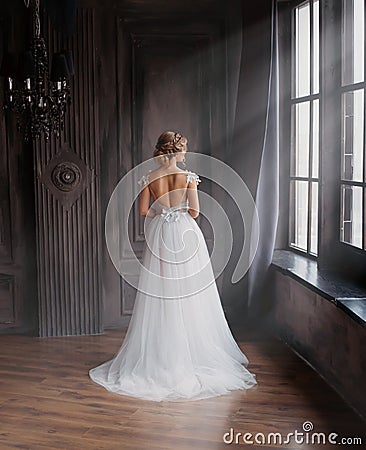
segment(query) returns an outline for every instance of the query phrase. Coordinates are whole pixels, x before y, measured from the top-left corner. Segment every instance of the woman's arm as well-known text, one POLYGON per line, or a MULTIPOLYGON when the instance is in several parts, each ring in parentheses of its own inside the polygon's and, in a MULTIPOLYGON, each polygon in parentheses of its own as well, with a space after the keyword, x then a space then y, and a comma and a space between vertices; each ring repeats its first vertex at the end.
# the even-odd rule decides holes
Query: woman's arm
POLYGON ((151 208, 150 207, 150 191, 147 185, 141 190, 140 194, 139 203, 139 211, 140 215, 144 216, 153 217, 155 216, 155 210, 151 208))
POLYGON ((188 211, 190 215, 194 218, 197 218, 199 214, 199 204, 196 179, 193 179, 188 185, 187 195, 189 204, 189 208, 188 211))

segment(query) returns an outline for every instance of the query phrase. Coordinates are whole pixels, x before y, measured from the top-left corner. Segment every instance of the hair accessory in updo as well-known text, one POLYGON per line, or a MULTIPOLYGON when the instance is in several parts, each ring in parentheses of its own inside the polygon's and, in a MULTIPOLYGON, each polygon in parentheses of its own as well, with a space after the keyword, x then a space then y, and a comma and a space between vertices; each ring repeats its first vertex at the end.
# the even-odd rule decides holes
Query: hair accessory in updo
POLYGON ((173 141, 175 145, 176 144, 182 139, 182 135, 180 133, 176 133, 175 132, 174 137, 173 141))
POLYGON ((154 153, 154 157, 162 156, 169 159, 176 155, 175 153, 184 151, 187 143, 187 139, 180 133, 171 131, 166 131, 160 135, 156 144, 154 153))

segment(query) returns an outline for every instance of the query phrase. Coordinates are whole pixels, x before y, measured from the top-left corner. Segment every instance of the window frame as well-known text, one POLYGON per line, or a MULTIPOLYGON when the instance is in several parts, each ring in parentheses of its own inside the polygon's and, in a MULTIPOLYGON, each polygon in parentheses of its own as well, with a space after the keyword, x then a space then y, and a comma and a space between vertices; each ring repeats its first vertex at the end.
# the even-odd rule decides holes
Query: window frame
MULTIPOLYGON (((291 69, 290 80, 291 78, 290 95, 288 101, 290 105, 291 129, 290 152, 289 156, 290 162, 289 184, 290 186, 292 181, 305 181, 307 184, 308 208, 307 215, 307 239, 306 250, 297 247, 290 242, 290 238, 292 223, 294 219, 289 206, 289 222, 288 245, 290 249, 317 260, 318 254, 311 253, 311 228, 312 206, 312 185, 315 181, 318 185, 318 202, 319 196, 320 174, 318 169, 318 177, 313 177, 313 135, 314 102, 318 99, 319 105, 319 132, 321 128, 320 105, 321 105, 320 84, 318 93, 313 93, 314 79, 314 33, 313 10, 314 0, 299 0, 291 9, 291 33, 290 44, 291 48, 290 52, 291 56, 291 69), (309 91, 308 95, 296 96, 296 40, 295 35, 296 25, 295 8, 307 3, 309 3, 310 15, 310 63, 309 68, 310 74, 309 87, 309 91), (309 165, 308 176, 295 175, 291 174, 291 160, 294 156, 293 132, 294 120, 292 109, 305 102, 309 102, 309 148, 308 161, 309 165)), ((318 228, 317 235, 319 238, 319 214, 318 217, 318 228)), ((320 144, 320 131, 319 134, 319 152, 321 147, 320 144)), ((320 53, 319 55, 319 66, 320 64, 320 53)))
MULTIPOLYGON (((338 0, 320 0, 319 5, 320 24, 319 29, 320 36, 319 41, 319 123, 320 133, 319 137, 318 208, 318 257, 290 246, 289 210, 290 198, 291 128, 291 109, 293 58, 292 51, 294 8, 302 4, 304 0, 278 1, 279 46, 280 130, 280 212, 278 245, 282 248, 301 254, 311 259, 316 259, 319 269, 341 272, 354 280, 365 282, 366 251, 340 240, 341 206, 341 164, 342 152, 341 148, 342 100, 342 68, 339 62, 342 54, 342 2, 338 0)), ((363 224, 365 234, 365 199, 364 197, 363 224)), ((366 169, 366 162, 364 157, 364 174, 366 169)), ((366 79, 365 82, 365 102, 366 106, 366 79)), ((366 72, 366 49, 365 51, 365 74, 366 72)))
MULTIPOLYGON (((365 148, 366 142, 366 51, 365 38, 364 39, 363 53, 364 75, 364 80, 359 82, 345 83, 343 85, 343 79, 340 87, 341 91, 341 96, 348 92, 354 92, 358 90, 363 90, 363 168, 362 166, 363 177, 362 181, 348 180, 342 178, 342 172, 340 178, 340 196, 342 189, 342 185, 352 186, 358 186, 362 188, 363 195, 362 196, 362 209, 361 213, 362 227, 361 237, 362 241, 362 248, 352 246, 362 252, 366 252, 366 197, 366 152, 365 148)), ((366 1, 364 1, 364 36, 366 38, 366 1)), ((344 13, 343 9, 346 2, 341 1, 342 6, 341 11, 341 21, 343 18, 344 13)), ((343 37, 344 30, 341 22, 341 31, 343 37)), ((353 245, 346 242, 340 241, 348 246, 353 245)), ((343 41, 341 51, 343 54, 344 43, 343 41)), ((350 3, 348 3, 349 8, 350 3)), ((343 70, 342 66, 341 70, 343 70)), ((342 162, 341 167, 342 169, 342 162)))

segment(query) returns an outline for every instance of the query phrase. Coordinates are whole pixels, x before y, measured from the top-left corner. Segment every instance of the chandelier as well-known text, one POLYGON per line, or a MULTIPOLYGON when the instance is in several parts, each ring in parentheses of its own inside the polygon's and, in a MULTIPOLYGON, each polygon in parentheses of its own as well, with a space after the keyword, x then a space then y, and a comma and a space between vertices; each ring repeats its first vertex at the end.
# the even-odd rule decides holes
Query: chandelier
POLYGON ((41 35, 40 22, 40 0, 34 0, 33 11, 33 35, 31 47, 18 58, 16 54, 8 52, 4 53, 0 71, 0 75, 5 78, 5 88, 4 109, 15 112, 16 117, 17 129, 22 132, 25 140, 38 139, 43 136, 48 140, 52 132, 58 137, 63 129, 65 112, 70 101, 70 86, 69 82, 74 73, 72 54, 70 50, 64 50, 53 54, 52 59, 51 71, 49 72, 48 58, 45 40, 41 35))

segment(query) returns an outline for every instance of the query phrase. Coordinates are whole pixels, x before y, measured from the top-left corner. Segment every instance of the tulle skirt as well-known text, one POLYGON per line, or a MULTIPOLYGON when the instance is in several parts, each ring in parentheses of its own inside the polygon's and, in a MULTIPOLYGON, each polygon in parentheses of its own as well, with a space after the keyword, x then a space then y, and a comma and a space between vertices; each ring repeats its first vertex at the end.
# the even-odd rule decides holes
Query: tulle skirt
POLYGON ((111 392, 153 401, 179 401, 196 400, 228 394, 231 390, 248 389, 257 384, 256 375, 248 371, 248 359, 236 343, 225 318, 210 262, 208 250, 201 230, 194 219, 186 212, 177 212, 174 216, 158 215, 152 219, 146 230, 146 244, 143 257, 144 269, 141 273, 133 311, 127 332, 120 348, 113 358, 90 370, 89 375, 92 380, 111 392), (161 275, 160 282, 155 285, 154 276, 161 275), (187 244, 182 246, 182 238, 185 234, 187 244), (187 235, 187 231, 193 233, 195 239, 187 235), (191 289, 199 278, 196 289, 191 289), (155 294, 160 288, 161 296, 155 294), (211 276, 211 283, 206 282, 211 276), (177 295, 172 295, 173 289, 177 295))

